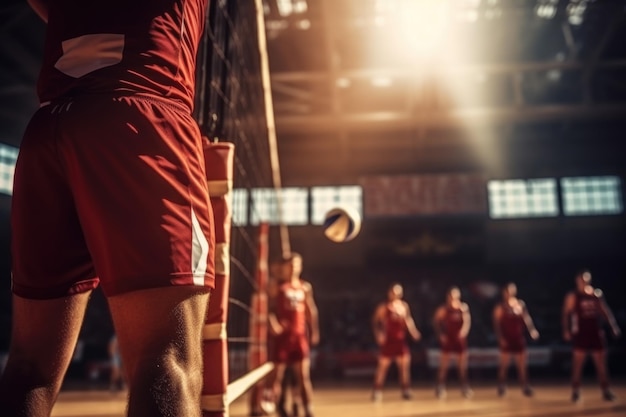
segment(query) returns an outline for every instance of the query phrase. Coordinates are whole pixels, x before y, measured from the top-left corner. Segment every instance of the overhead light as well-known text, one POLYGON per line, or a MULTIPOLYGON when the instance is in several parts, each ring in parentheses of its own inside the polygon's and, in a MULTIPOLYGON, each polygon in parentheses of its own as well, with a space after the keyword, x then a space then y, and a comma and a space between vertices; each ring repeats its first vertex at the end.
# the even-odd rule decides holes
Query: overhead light
POLYGON ((372 86, 377 87, 388 87, 392 85, 392 79, 388 77, 375 77, 371 79, 371 82, 372 86))
POLYGON ((343 77, 336 79, 336 83, 337 87, 342 88, 347 88, 351 86, 351 82, 350 79, 343 77))
POLYGON ((296 24, 296 27, 301 30, 306 30, 310 29, 311 25, 311 21, 307 19, 301 19, 303 20, 299 20, 296 24))

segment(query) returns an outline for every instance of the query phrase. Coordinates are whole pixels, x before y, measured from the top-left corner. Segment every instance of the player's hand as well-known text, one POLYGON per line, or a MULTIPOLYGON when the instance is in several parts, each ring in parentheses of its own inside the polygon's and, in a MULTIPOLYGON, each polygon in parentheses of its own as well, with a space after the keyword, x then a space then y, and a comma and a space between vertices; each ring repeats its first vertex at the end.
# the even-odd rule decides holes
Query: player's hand
POLYGON ((563 334, 563 339, 566 341, 571 341, 572 337, 571 336, 571 332, 567 331, 564 331, 563 334))
POLYGON ((501 338, 499 340, 499 347, 504 350, 505 349, 508 347, 508 344, 506 340, 507 339, 501 338))
POLYGON ((441 344, 446 344, 448 340, 447 336, 442 334, 442 335, 439 336, 439 340, 441 344))
POLYGON ((534 329, 530 331, 530 335, 533 340, 538 340, 540 335, 539 336, 539 332, 535 329, 534 329))
POLYGON ((311 335, 311 342, 310 342, 312 346, 316 346, 319 344, 320 338, 319 332, 313 332, 311 335))
POLYGON ((619 327, 615 326, 613 327, 612 328, 612 332, 614 336, 614 337, 619 338, 621 335, 621 329, 619 327))
POLYGON ((385 335, 380 333, 376 335, 376 341, 379 346, 382 346, 385 342, 385 335))
POLYGON ((421 333, 418 331, 414 334, 412 334, 412 336, 414 340, 415 341, 419 341, 422 337, 421 333))
POLYGON ((285 327, 280 323, 278 323, 273 326, 272 325, 272 329, 275 336, 280 335, 285 332, 285 327))

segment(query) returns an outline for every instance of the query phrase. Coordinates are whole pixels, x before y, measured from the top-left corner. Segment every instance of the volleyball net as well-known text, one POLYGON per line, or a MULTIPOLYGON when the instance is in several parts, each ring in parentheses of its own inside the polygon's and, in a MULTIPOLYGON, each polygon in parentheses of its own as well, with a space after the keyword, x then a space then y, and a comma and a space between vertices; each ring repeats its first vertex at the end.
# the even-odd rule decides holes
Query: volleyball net
POLYGON ((203 333, 204 375, 202 406, 204 416, 226 416, 231 402, 249 392, 251 414, 258 414, 265 379, 274 366, 268 361, 267 342, 267 290, 269 249, 282 255, 289 251, 289 235, 281 220, 280 193, 281 185, 270 88, 262 0, 211 0, 204 39, 199 52, 195 116, 205 137, 205 154, 208 184, 216 227, 216 287, 211 296, 203 333))

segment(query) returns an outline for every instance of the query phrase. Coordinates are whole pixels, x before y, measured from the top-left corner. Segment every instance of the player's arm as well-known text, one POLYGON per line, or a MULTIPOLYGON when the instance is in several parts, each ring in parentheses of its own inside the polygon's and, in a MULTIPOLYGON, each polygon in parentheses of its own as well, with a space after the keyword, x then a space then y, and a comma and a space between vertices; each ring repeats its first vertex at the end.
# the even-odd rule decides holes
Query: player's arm
POLYGON ((433 328, 438 339, 443 342, 444 338, 445 338, 445 334, 443 326, 443 321, 445 314, 445 307, 441 306, 441 307, 437 308, 433 317, 433 323, 432 321, 433 328))
POLYGON ((313 289, 311 284, 307 282, 305 285, 305 299, 306 315, 309 326, 311 333, 311 344, 316 346, 319 342, 320 337, 319 330, 319 318, 318 311, 313 295, 313 289))
POLYGON ((116 337, 112 337, 108 345, 108 352, 110 357, 114 357, 118 348, 117 345, 117 339, 116 337))
POLYGON ((284 329, 282 325, 277 318, 275 314, 276 313, 271 312, 268 316, 269 327, 271 334, 276 335, 283 333, 284 329))
POLYGON ((27 0, 30 6, 40 17, 43 21, 47 23, 48 19, 48 6, 49 0, 27 0))
POLYGON ((274 335, 278 335, 282 333, 284 329, 278 318, 276 314, 277 308, 277 290, 276 292, 268 294, 268 321, 269 329, 270 333, 274 335))
POLYGON ((501 344, 502 339, 503 341, 500 323, 502 318, 503 310, 501 304, 497 304, 494 308, 492 315, 493 328, 494 332, 494 333, 499 344, 501 344))
POLYGON ((563 338, 567 341, 571 340, 570 318, 572 313, 574 309, 575 301, 575 297, 574 293, 570 292, 565 296, 563 304, 561 318, 562 330, 563 338))
POLYGON ((471 314, 469 308, 469 307, 466 303, 462 303, 463 320, 463 324, 460 331, 460 337, 463 338, 467 338, 468 335, 471 327, 471 314))
POLYGON ((520 300, 520 302, 522 309, 522 315, 528 332, 533 340, 537 340, 539 337, 539 333, 536 328, 525 303, 520 300))
POLYGON ((596 293, 599 299, 600 303, 600 307, 602 312, 611 328, 612 332, 615 337, 619 337, 621 335, 621 331, 613 314, 605 299, 601 290, 596 290, 596 293))
POLYGON ((372 319, 372 328, 375 339, 378 345, 382 345, 385 340, 384 320, 385 308, 385 304, 379 304, 375 310, 372 319))
POLYGON ((416 341, 420 339, 421 339, 421 334, 419 330, 418 330, 416 326, 409 307, 408 303, 405 302, 406 313, 405 322, 410 335, 416 341))

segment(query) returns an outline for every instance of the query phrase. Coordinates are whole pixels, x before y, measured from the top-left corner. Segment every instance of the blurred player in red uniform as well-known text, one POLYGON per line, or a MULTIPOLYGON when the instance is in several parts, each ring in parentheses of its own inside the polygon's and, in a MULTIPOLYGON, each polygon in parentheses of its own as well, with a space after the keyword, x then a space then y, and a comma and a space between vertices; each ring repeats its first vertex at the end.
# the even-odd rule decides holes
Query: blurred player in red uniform
MULTIPOLYGON (((291 366, 298 384, 306 417, 312 417, 312 397, 313 391, 310 376, 310 345, 316 346, 319 342, 318 311, 314 300, 312 287, 310 283, 301 279, 300 275, 302 271, 302 257, 298 253, 293 253, 285 259, 283 266, 286 270, 282 276, 287 277, 285 281, 279 284, 270 315, 270 324, 271 330, 274 334, 274 358, 276 365, 274 384, 274 398, 281 398, 282 384, 287 366, 291 366)), ((286 411, 279 406, 278 411, 281 416, 287 416, 286 411)))
POLYGON ((455 357, 457 366, 459 379, 461 383, 463 397, 470 398, 474 395, 469 385, 467 370, 468 362, 467 337, 471 327, 471 316, 469 307, 465 302, 461 301, 461 292, 459 288, 455 286, 449 289, 446 295, 446 302, 438 308, 435 313, 433 323, 435 331, 439 338, 441 349, 440 364, 437 377, 436 396, 443 399, 446 395, 446 380, 450 359, 455 357))
POLYGON ((201 340, 210 291, 214 286, 214 231, 200 128, 193 116, 197 53, 206 21, 209 0, 28 0, 33 9, 47 24, 37 88, 40 105, 24 132, 15 169, 11 216, 13 319, 9 358, 0 382, 0 414, 15 417, 49 416, 70 363, 92 291, 99 285, 108 301, 129 386, 127 413, 133 416, 200 416, 203 373, 201 340))
POLYGON ((535 327, 524 301, 517 298, 517 286, 513 283, 508 283, 503 289, 502 294, 503 298, 502 302, 496 305, 493 312, 493 321, 494 329, 498 342, 500 353, 500 359, 498 375, 498 395, 503 397, 506 393, 506 374, 512 358, 514 357, 523 394, 529 397, 533 395, 533 391, 529 385, 527 371, 527 358, 525 334, 527 330, 533 340, 539 339, 539 334, 535 327))
POLYGON ((621 332, 610 309, 606 303, 601 290, 593 287, 591 283, 592 276, 588 270, 582 270, 575 278, 576 289, 565 296, 562 312, 562 326, 564 340, 572 342, 573 349, 572 378, 572 401, 576 402, 580 400, 581 373, 585 358, 590 353, 594 363, 604 399, 608 401, 612 401, 616 398, 609 386, 609 377, 606 362, 606 342, 603 327, 603 322, 608 322, 615 337, 619 337, 621 332))
POLYGON ((398 370, 403 399, 413 398, 410 391, 410 375, 411 355, 406 338, 407 331, 415 342, 421 338, 421 334, 416 327, 408 303, 403 300, 403 287, 397 283, 393 283, 389 289, 387 295, 387 301, 380 304, 376 309, 372 320, 374 335, 380 348, 378 359, 378 364, 375 376, 372 399, 379 402, 382 398, 382 389, 391 361, 395 360, 398 370))

